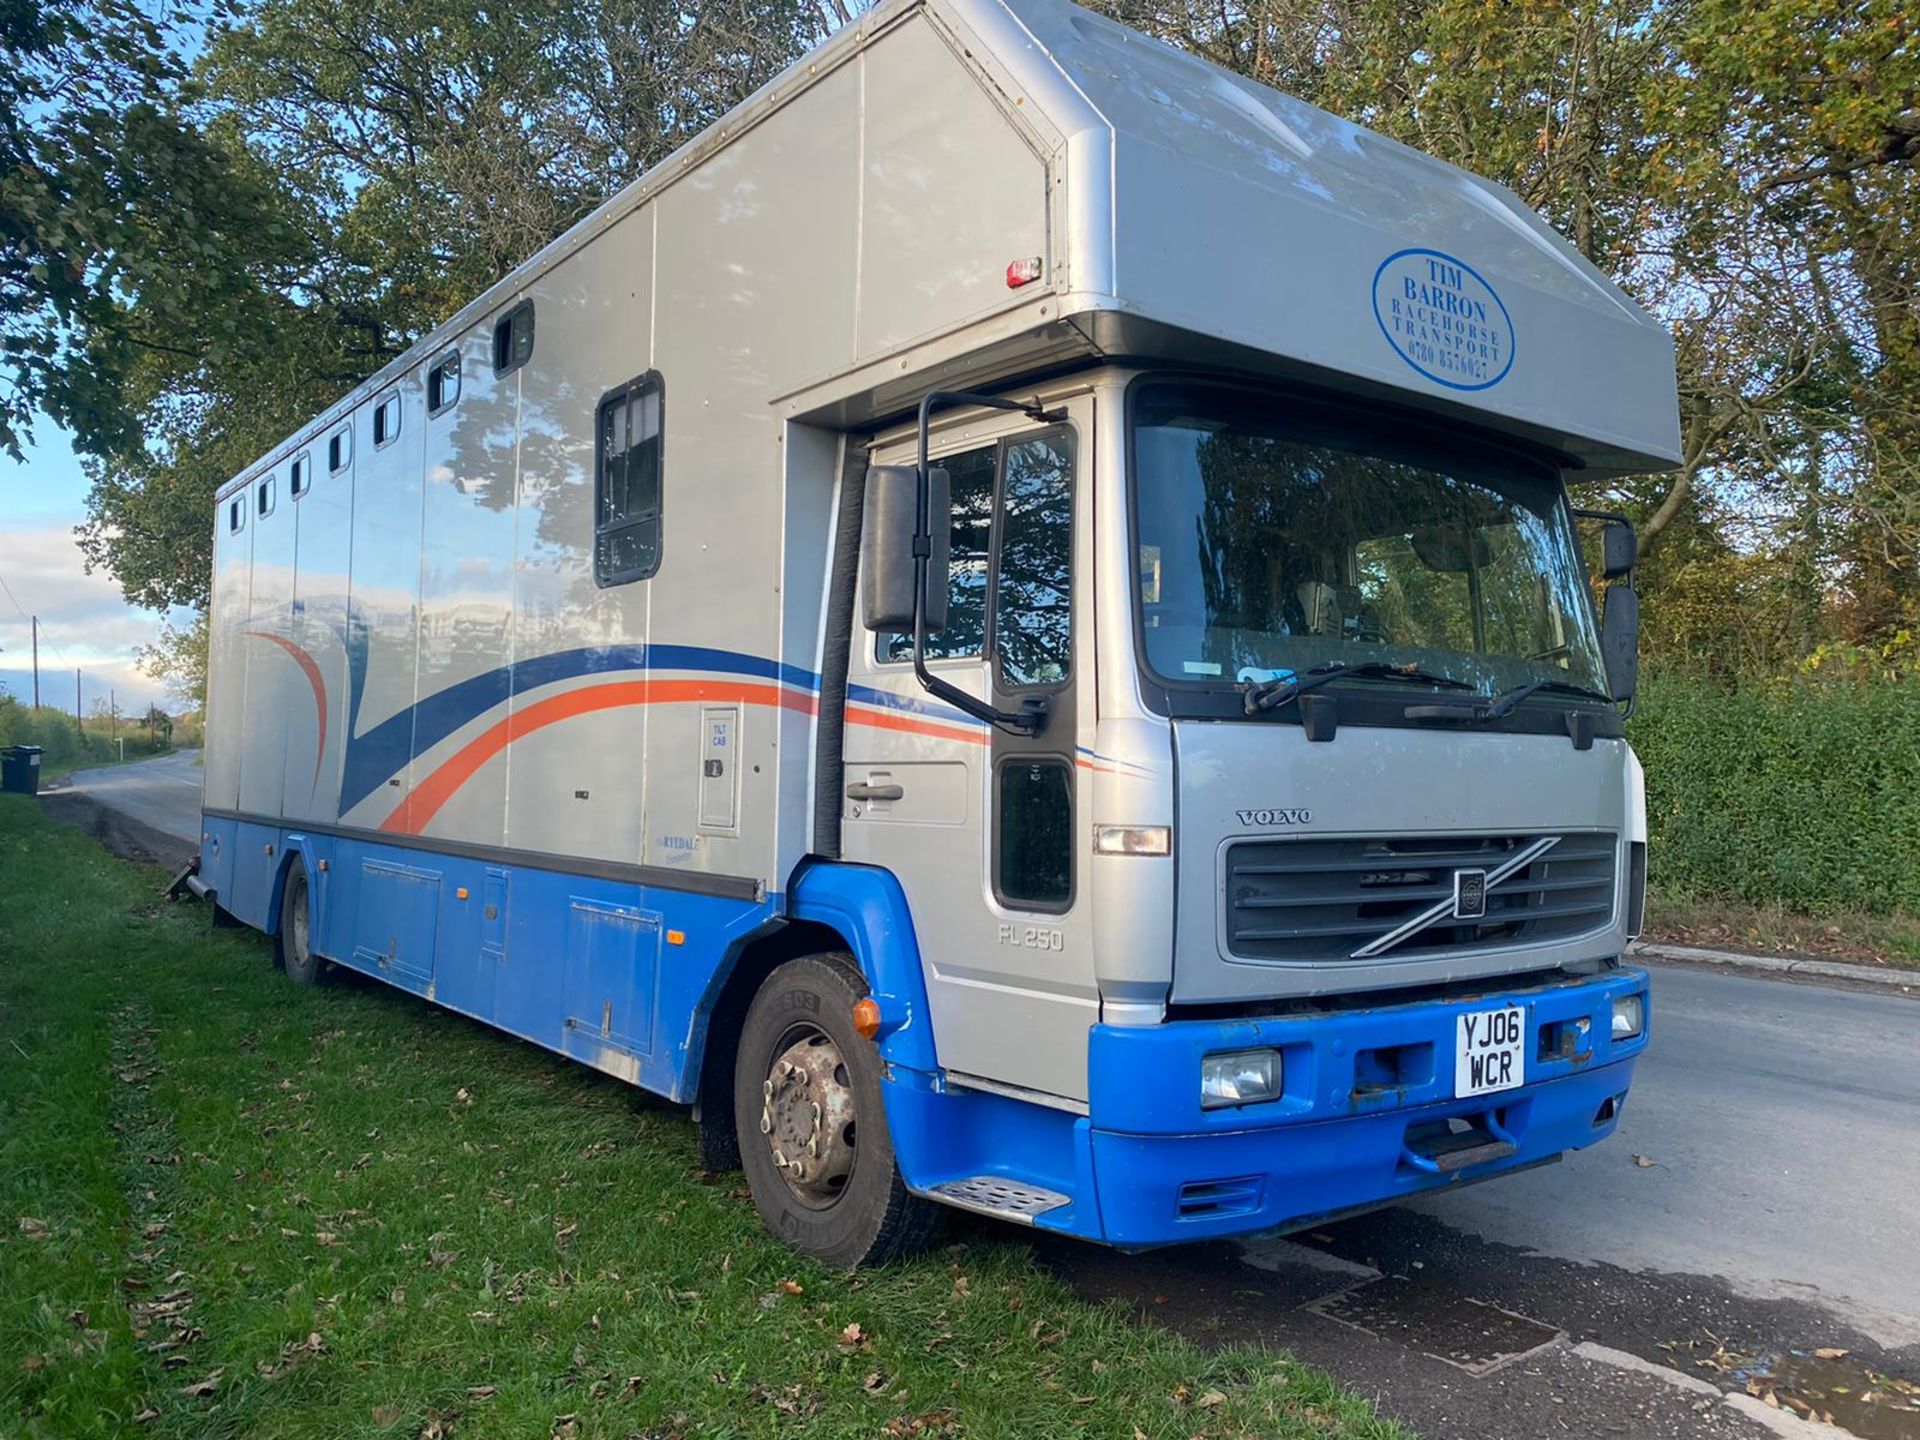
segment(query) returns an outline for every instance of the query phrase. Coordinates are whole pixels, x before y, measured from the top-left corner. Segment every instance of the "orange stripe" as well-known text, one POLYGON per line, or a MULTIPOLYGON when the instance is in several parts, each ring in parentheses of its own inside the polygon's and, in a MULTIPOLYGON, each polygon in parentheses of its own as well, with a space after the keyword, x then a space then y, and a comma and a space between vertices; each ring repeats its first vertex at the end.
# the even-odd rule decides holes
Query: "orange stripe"
POLYGON ((768 685, 742 685, 729 682, 643 680, 603 684, 552 696, 516 711, 470 741, 413 789, 379 827, 385 833, 420 834, 449 799, 490 759, 511 742, 544 727, 580 715, 619 707, 704 700, 728 700, 787 708, 810 714, 816 709, 813 697, 768 685))
POLYGON ((316 790, 326 743, 328 724, 324 679, 314 658, 292 642, 270 632, 248 631, 248 635, 267 640, 283 649, 297 664, 305 674, 313 694, 317 717, 317 740, 313 774, 310 790, 316 790))
POLYGON ((849 709, 848 718, 855 723, 873 726, 877 728, 898 730, 967 743, 984 744, 989 737, 985 729, 970 729, 922 720, 897 712, 883 709, 854 711, 849 709))

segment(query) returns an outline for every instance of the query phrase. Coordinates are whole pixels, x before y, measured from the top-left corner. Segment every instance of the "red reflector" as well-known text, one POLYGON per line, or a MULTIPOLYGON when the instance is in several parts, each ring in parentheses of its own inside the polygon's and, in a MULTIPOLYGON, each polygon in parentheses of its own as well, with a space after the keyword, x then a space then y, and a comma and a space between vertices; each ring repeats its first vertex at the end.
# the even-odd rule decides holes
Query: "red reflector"
POLYGON ((1019 288, 1040 279, 1042 274, 1042 261, 1040 257, 1032 257, 1010 261, 1006 269, 1006 283, 1009 289, 1019 288))

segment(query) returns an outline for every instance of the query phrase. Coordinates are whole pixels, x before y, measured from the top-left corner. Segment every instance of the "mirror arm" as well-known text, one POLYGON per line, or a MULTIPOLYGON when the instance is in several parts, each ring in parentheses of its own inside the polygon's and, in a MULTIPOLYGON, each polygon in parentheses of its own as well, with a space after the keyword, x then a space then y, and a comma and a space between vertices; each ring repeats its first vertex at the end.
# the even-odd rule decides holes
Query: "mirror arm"
POLYGON ((1064 410, 1049 411, 1037 404, 963 391, 931 391, 923 396, 918 413, 915 526, 912 544, 914 563, 914 672, 920 684, 929 693, 977 719, 1013 734, 1028 736, 1040 734, 1047 724, 1049 706, 1045 697, 1028 697, 1019 711, 1003 711, 929 672, 926 659, 925 597, 932 546, 929 526, 930 416, 935 406, 969 405, 1024 414, 1042 423, 1060 423, 1067 418, 1064 410))

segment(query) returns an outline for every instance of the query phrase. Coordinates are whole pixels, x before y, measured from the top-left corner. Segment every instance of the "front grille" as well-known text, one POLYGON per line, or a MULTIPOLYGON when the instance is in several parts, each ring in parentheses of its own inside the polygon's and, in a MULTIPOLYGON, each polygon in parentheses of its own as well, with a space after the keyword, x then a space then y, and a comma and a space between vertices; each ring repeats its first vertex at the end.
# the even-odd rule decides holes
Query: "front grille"
MULTIPOLYGON (((1461 869, 1494 872, 1511 857, 1546 837, 1537 834, 1510 836, 1440 836, 1328 839, 1288 838, 1234 843, 1225 854, 1228 951, 1241 958, 1299 962, 1342 961, 1454 894, 1454 874, 1461 869)), ((1506 945, 1567 939, 1605 926, 1614 914, 1617 836, 1604 832, 1564 832, 1546 853, 1487 890, 1484 917, 1458 920, 1449 911, 1374 958, 1388 961, 1506 945)))

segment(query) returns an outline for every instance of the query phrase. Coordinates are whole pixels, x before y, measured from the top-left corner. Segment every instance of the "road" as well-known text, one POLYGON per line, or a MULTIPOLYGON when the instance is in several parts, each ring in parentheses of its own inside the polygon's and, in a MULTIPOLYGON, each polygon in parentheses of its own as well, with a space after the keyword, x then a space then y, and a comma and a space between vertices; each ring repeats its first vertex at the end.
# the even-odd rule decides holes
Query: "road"
MULTIPOLYGON (((1329 1370, 1426 1435, 1766 1435, 1782 1409, 1756 1420, 1719 1395, 1762 1409, 1747 1388, 1831 1413, 1846 1431, 1870 1440, 1920 1440, 1920 1399, 1905 1411, 1884 1377, 1920 1382, 1920 999, 1663 965, 1655 971, 1654 1033, 1617 1135, 1552 1167, 1273 1241, 1176 1249, 1137 1256, 1042 1240, 1036 1254, 1089 1298, 1118 1300, 1209 1345, 1229 1340, 1288 1349, 1329 1370), (1631 1367, 1635 1364, 1711 1383, 1693 1391, 1631 1367), (1820 1361, 1816 1347, 1849 1353, 1820 1361)), ((74 776, 92 799, 176 836, 197 837, 201 775, 192 752, 74 776)), ((963 1237, 1004 1243, 1004 1229, 961 1221, 963 1237)))
POLYGON ((69 777, 68 787, 165 834, 198 845, 203 772, 198 763, 200 752, 196 749, 182 749, 152 760, 75 772, 69 777))

